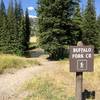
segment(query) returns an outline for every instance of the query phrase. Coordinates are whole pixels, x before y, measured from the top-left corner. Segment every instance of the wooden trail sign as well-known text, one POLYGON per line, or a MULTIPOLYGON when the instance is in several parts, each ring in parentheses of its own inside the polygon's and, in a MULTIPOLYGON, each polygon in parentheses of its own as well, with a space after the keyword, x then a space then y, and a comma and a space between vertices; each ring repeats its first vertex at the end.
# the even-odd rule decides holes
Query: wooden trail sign
POLYGON ((70 71, 73 72, 93 72, 94 69, 93 68, 94 61, 93 63, 94 57, 94 47, 92 46, 71 46, 70 49, 70 71))
POLYGON ((76 72, 76 99, 74 100, 82 100, 82 96, 83 86, 83 72, 93 72, 94 70, 94 66, 93 68, 94 64, 94 47, 92 46, 84 46, 82 42, 78 42, 80 43, 76 46, 70 46, 70 72, 76 72))

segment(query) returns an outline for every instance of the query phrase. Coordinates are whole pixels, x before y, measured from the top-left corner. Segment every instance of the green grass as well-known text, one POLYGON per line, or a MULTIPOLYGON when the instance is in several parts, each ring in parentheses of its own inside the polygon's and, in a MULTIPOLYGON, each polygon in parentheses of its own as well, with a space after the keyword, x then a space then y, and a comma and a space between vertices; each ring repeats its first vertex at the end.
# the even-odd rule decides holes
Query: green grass
POLYGON ((0 73, 3 73, 5 70, 13 68, 18 69, 28 67, 35 65, 39 65, 40 64, 37 60, 27 59, 29 58, 20 57, 13 55, 7 55, 1 54, 0 57, 0 73))

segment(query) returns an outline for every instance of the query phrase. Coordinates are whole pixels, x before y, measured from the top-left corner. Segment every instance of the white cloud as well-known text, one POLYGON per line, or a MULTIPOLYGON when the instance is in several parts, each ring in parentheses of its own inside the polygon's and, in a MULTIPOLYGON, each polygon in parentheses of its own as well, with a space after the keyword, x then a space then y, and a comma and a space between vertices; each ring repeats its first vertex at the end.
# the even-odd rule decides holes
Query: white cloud
POLYGON ((31 6, 29 7, 28 8, 29 11, 33 11, 34 9, 35 8, 31 6))

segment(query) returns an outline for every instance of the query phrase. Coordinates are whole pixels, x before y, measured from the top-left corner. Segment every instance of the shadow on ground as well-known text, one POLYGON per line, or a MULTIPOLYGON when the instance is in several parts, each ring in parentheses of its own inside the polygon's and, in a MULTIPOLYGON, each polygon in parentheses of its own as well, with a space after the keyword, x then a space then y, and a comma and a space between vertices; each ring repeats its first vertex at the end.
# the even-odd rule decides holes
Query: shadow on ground
POLYGON ((85 89, 83 93, 82 94, 83 97, 82 100, 93 99, 94 100, 95 98, 95 91, 89 91, 85 89))
POLYGON ((45 54, 43 49, 41 49, 37 48, 39 49, 30 50, 27 52, 25 56, 28 58, 37 58, 45 54))

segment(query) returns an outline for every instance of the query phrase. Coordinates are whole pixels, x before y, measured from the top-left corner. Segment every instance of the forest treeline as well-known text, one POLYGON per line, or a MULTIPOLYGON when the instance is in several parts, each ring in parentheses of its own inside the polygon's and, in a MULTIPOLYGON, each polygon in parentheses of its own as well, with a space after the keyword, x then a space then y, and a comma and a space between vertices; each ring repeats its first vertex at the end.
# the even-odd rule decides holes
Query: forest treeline
POLYGON ((4 1, 2 0, 0 2, 0 53, 13 54, 20 55, 20 56, 25 54, 25 51, 27 51, 29 47, 29 43, 30 31, 30 24, 28 10, 27 8, 25 14, 24 13, 24 12, 21 6, 21 3, 16 1, 17 0, 14 0, 14 3, 13 0, 9 0, 9 5, 7 9, 5 7, 4 1))
POLYGON ((38 11, 38 16, 39 22, 38 20, 39 30, 39 35, 38 33, 39 39, 39 45, 47 52, 48 52, 51 59, 55 59, 64 58, 66 55, 64 51, 71 45, 77 45, 78 40, 79 41, 81 41, 86 45, 94 45, 95 53, 98 53, 100 48, 100 16, 97 17, 96 15, 95 4, 95 0, 87 0, 87 3, 85 9, 82 9, 80 6, 80 0, 38 0, 38 6, 37 13, 38 11))
MULTIPOLYGON (((95 53, 98 53, 100 49, 100 16, 97 16, 96 13, 95 4, 95 0, 87 0, 87 3, 85 9, 82 9, 80 6, 80 0, 37 0, 38 7, 37 8, 38 23, 37 28, 38 30, 38 34, 36 34, 39 38, 39 46, 44 49, 44 51, 48 53, 50 58, 53 59, 58 59, 63 58, 67 55, 66 52, 69 46, 72 45, 77 45, 78 40, 79 41, 81 41, 85 44, 83 45, 94 45, 95 53)), ((30 27, 30 23, 29 18, 28 11, 27 8, 25 14, 22 8, 20 2, 17 2, 17 0, 9 0, 9 5, 7 9, 5 7, 3 0, 1 0, 0 3, 0 53, 7 53, 11 54, 24 55, 25 51, 27 51, 29 47, 30 27)))

